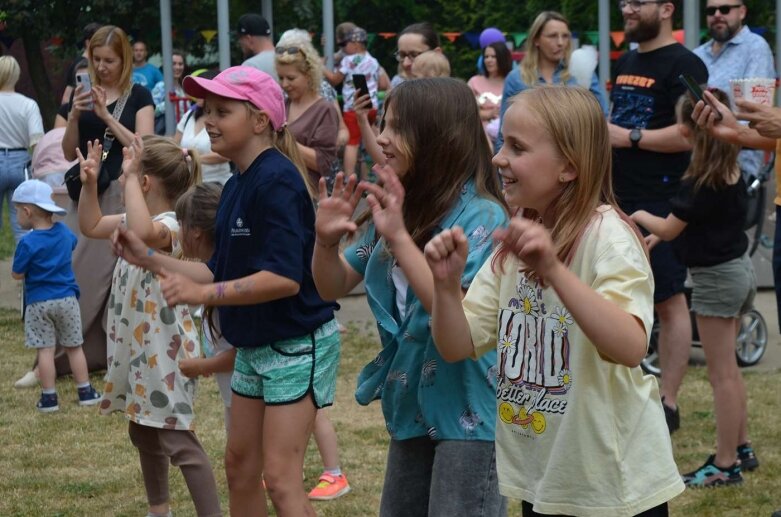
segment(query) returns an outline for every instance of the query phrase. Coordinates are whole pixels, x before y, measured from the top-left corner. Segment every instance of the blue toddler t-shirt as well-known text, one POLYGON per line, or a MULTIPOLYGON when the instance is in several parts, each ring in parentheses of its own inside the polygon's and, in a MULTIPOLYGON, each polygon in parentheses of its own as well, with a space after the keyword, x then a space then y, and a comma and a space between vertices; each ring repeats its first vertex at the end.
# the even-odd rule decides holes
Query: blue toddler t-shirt
POLYGON ((77 238, 66 225, 56 221, 50 229, 42 230, 34 230, 26 234, 17 245, 12 267, 12 271, 17 274, 24 274, 25 298, 26 304, 42 301, 64 298, 70 296, 79 296, 79 288, 72 269, 72 253, 77 243, 77 238))

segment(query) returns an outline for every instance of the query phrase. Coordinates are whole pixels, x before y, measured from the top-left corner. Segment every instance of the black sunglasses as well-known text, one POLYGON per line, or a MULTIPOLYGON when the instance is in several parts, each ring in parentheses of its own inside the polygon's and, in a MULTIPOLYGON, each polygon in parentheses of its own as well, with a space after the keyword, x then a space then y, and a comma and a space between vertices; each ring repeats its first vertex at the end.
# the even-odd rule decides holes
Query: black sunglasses
POLYGON ((732 9, 741 7, 741 5, 724 5, 716 7, 706 7, 705 11, 708 16, 714 16, 718 10, 721 15, 726 15, 730 13, 732 9))
POLYGON ((350 41, 341 41, 337 43, 338 48, 339 47, 342 48, 346 47, 349 42, 350 41))
POLYGON ((300 47, 294 46, 288 47, 276 47, 275 51, 277 55, 282 55, 287 54, 294 55, 298 53, 303 53, 300 47))

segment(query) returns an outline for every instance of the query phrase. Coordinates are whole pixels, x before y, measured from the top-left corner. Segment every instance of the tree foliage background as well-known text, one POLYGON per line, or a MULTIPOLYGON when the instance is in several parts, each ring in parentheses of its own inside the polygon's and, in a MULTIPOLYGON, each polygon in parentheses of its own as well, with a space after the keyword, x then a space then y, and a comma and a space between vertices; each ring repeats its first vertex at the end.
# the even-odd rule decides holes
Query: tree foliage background
MULTIPOLYGON (((55 91, 51 84, 62 82, 56 73, 62 73, 67 63, 80 53, 78 45, 82 27, 92 21, 119 25, 132 35, 144 39, 153 51, 160 48, 159 4, 154 0, 5 0, 0 5, 0 49, 3 54, 9 42, 18 37, 23 43, 29 75, 47 124, 54 118, 61 90, 55 91), (59 44, 50 45, 53 37, 59 44)), ((478 32, 487 26, 495 26, 506 32, 526 32, 537 13, 547 9, 558 10, 568 17, 573 31, 598 30, 598 2, 592 0, 335 0, 335 22, 352 21, 371 33, 398 32, 411 23, 424 20, 433 23, 439 32, 478 32)), ((200 34, 200 30, 217 29, 216 2, 212 0, 171 0, 174 30, 174 46, 183 49, 193 56, 215 56, 217 37, 209 44, 200 34)), ((274 0, 273 5, 275 35, 295 26, 316 33, 314 40, 317 45, 322 29, 322 0, 274 0)), ((453 75, 466 78, 472 75, 479 51, 472 48, 463 37, 451 43, 443 37, 443 47, 452 65, 453 75)), ((749 12, 747 23, 751 26, 767 27, 765 37, 774 45, 775 5, 768 0, 744 0, 749 12)), ((376 37, 369 49, 382 63, 390 75, 395 74, 396 64, 392 57, 396 38, 385 39, 376 37)), ((229 0, 231 31, 240 15, 251 11, 260 12, 260 0, 229 0)), ((617 3, 612 1, 611 30, 621 30, 622 22, 617 3)), ((232 49, 232 63, 238 63, 242 59, 235 44, 232 49)), ((699 1, 704 9, 705 0, 678 0, 678 3, 699 1)), ((680 14, 676 25, 682 25, 680 14)))

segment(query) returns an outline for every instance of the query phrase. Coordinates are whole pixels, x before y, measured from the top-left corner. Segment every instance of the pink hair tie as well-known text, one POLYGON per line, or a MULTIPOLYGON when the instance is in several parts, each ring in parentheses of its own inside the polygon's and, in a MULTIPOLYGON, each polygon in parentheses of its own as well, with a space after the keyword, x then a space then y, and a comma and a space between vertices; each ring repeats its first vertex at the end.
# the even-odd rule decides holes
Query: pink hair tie
POLYGON ((182 148, 183 155, 186 159, 188 156, 189 152, 188 148, 182 148))

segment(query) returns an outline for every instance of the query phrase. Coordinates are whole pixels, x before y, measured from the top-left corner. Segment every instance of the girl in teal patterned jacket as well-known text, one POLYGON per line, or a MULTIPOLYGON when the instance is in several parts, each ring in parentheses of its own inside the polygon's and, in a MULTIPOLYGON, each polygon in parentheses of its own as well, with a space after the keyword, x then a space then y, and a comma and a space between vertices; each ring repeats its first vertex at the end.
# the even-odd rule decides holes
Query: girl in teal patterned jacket
POLYGON ((505 514, 505 505, 497 489, 494 448, 496 355, 488 354, 479 361, 444 362, 435 347, 429 328, 433 281, 421 250, 434 234, 453 225, 464 226, 472 249, 461 283, 464 291, 491 251, 491 233, 506 222, 507 216, 474 96, 465 83, 445 77, 406 82, 395 88, 386 101, 379 142, 388 164, 376 170, 383 186, 337 176, 332 196, 328 196, 322 180, 316 226, 317 238, 313 260, 313 276, 323 299, 336 299, 347 294, 363 279, 368 301, 377 321, 383 350, 359 375, 356 399, 363 405, 380 398, 391 441, 379 515, 429 516, 429 508, 443 515, 497 516, 505 514), (365 233, 340 254, 338 245, 345 234, 355 232, 362 219, 372 218, 365 233), (353 222, 352 214, 363 192, 368 192, 369 213, 353 222))

